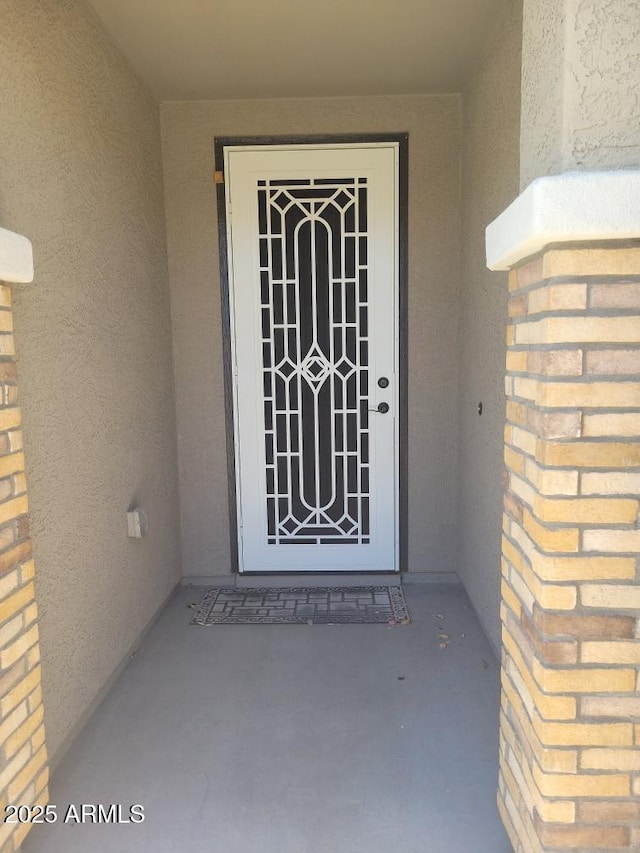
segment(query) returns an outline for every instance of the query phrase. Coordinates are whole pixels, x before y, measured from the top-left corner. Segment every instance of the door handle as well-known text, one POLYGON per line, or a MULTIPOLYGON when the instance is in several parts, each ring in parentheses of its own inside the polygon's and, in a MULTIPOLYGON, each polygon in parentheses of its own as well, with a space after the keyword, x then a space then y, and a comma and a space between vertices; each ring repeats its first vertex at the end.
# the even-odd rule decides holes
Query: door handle
POLYGON ((389 412, 390 408, 389 404, 385 402, 380 402, 377 407, 373 408, 369 408, 368 411, 372 412, 376 412, 381 414, 385 414, 389 412))

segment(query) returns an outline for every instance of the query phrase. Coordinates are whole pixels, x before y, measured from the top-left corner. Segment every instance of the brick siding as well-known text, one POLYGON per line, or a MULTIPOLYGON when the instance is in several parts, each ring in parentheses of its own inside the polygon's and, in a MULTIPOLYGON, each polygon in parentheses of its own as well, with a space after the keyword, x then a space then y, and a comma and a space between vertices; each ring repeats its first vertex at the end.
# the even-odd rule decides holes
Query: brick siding
MULTIPOLYGON (((7 805, 44 805, 47 800, 48 775, 41 686, 38 617, 34 588, 35 569, 29 533, 28 508, 18 392, 12 328, 11 289, 0 283, 0 811, 4 821, 7 805)), ((31 827, 28 823, 0 823, 0 849, 5 853, 16 851, 31 827)))
POLYGON ((640 849, 640 587, 638 580, 640 485, 640 253, 639 247, 551 249, 510 272, 507 353, 502 597, 503 651, 498 804, 516 853, 542 853, 567 850, 628 851, 640 849))

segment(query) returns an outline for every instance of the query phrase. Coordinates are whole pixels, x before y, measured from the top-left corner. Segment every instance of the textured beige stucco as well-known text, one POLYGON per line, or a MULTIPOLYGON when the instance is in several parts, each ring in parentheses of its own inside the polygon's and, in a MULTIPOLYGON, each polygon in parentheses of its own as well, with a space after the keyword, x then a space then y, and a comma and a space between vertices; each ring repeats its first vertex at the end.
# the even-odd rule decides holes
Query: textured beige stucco
POLYGON ((637 0, 525 0, 522 84, 521 185, 523 189, 535 177, 575 169, 593 169, 616 168, 640 165, 640 8, 637 0))
POLYGON ((165 103, 161 109, 176 384, 184 575, 199 576, 229 573, 230 565, 217 224, 213 178, 213 137, 242 135, 399 132, 410 132, 409 222, 409 561, 411 570, 439 572, 455 570, 456 506, 457 307, 460 101, 457 96, 408 96, 334 99, 165 103))
POLYGON ((40 615, 47 736, 53 756, 179 578, 179 537, 173 388, 158 109, 85 5, 75 0, 4 0, 0 36, 0 224, 29 236, 34 244, 35 282, 14 288, 16 337, 40 615), (141 541, 127 540, 125 512, 136 501, 148 511, 149 535, 141 541))
POLYGON ((460 575, 482 622, 495 647, 499 648, 500 548, 503 454, 505 335, 507 285, 506 274, 487 271, 484 259, 484 228, 517 195, 519 176, 519 141, 521 9, 519 0, 508 0, 499 29, 464 96, 462 164, 462 277, 460 307, 459 510, 460 575), (484 412, 479 416, 476 409, 480 401, 484 412))
MULTIPOLYGON (((520 184, 523 189, 536 176, 562 172, 562 120, 564 73, 564 33, 565 5, 564 0, 524 0, 523 7, 521 94, 520 184)), ((511 200, 517 195, 517 187, 511 200)))

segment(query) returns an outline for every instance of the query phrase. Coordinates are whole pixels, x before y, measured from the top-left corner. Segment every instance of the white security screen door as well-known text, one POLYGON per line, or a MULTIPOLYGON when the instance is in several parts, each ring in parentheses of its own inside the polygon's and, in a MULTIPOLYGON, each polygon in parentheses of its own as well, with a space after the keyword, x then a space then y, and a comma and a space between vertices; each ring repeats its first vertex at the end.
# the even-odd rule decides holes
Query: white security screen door
POLYGON ((233 371, 240 572, 273 572, 398 571, 397 327, 398 323, 398 143, 224 147, 233 371))

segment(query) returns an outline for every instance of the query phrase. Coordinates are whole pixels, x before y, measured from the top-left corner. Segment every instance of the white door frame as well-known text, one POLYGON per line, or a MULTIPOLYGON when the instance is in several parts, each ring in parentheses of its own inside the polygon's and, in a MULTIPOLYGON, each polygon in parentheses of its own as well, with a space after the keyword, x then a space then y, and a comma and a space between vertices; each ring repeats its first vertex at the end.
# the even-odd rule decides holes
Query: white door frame
MULTIPOLYGON (((220 245, 221 297, 222 302, 227 436, 227 451, 229 466, 229 490, 230 534, 233 571, 241 571, 240 545, 242 532, 238 524, 239 471, 236 462, 238 451, 237 426, 234 422, 235 398, 233 369, 234 335, 233 313, 230 308, 230 242, 227 237, 228 229, 225 183, 225 154, 230 149, 252 149, 270 147, 285 149, 301 147, 312 149, 320 148, 387 147, 393 142, 398 149, 399 167, 399 212, 398 260, 399 275, 395 330, 398 362, 395 394, 397 402, 396 454, 397 464, 396 551, 395 570, 406 571, 407 541, 407 319, 407 160, 408 138, 406 134, 374 135, 341 137, 221 138, 215 140, 216 158, 216 179, 218 194, 218 225, 220 245)), ((269 574, 263 570, 258 574, 269 574)))

